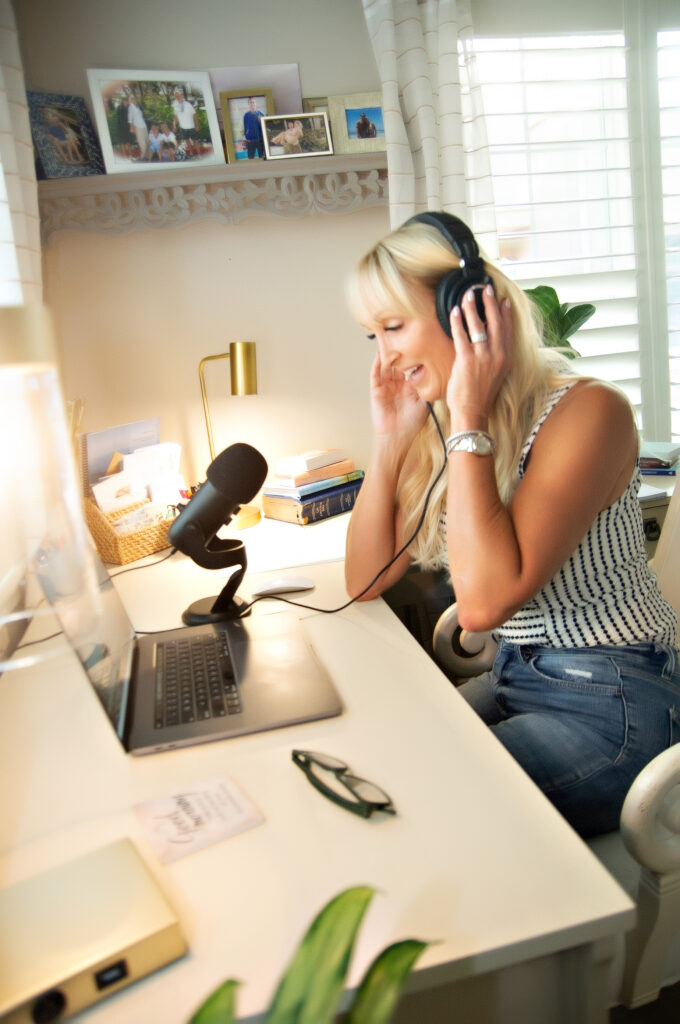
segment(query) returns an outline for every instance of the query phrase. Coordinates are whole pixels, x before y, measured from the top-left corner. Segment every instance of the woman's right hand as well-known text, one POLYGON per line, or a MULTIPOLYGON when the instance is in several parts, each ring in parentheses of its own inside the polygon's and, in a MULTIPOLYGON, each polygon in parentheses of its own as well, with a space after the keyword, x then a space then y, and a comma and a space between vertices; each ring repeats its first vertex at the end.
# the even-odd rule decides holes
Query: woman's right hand
POLYGON ((420 398, 415 390, 405 379, 402 373, 393 371, 391 367, 383 367, 379 353, 376 353, 371 369, 370 382, 370 392, 373 423, 376 435, 379 439, 389 439, 401 442, 405 448, 409 446, 426 420, 428 412, 426 403, 420 398))

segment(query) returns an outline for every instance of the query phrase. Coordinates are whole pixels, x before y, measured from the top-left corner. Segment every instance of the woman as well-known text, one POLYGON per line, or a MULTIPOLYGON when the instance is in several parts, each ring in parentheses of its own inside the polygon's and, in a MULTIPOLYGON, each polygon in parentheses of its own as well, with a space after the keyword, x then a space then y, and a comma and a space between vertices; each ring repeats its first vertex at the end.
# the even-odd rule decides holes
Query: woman
POLYGON ((369 466, 351 518, 345 557, 348 594, 370 600, 395 582, 413 561, 425 568, 449 566, 461 627, 473 631, 493 630, 500 644, 493 670, 458 689, 570 823, 584 836, 616 828, 623 799, 636 774, 658 752, 680 739, 680 696, 675 613, 662 597, 647 565, 639 502, 638 438, 633 413, 624 395, 606 383, 575 376, 565 358, 543 346, 533 307, 526 295, 498 269, 482 262, 468 228, 448 214, 425 214, 398 228, 365 256, 350 283, 350 303, 377 346, 370 383, 375 438, 369 466), (442 287, 453 280, 459 301, 442 311, 442 287), (466 275, 476 272, 481 286, 466 288, 466 275))

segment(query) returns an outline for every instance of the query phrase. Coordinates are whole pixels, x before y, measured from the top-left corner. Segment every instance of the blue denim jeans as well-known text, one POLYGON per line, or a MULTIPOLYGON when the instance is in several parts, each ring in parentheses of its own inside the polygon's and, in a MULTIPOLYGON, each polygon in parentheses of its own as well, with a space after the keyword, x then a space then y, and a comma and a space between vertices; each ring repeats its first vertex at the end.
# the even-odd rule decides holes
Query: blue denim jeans
POLYGON ((677 650, 664 644, 647 643, 630 646, 607 646, 567 649, 514 645, 502 640, 492 670, 461 685, 458 689, 502 743, 568 821, 583 837, 618 828, 620 811, 627 792, 639 771, 658 753, 680 740, 680 673, 677 650))

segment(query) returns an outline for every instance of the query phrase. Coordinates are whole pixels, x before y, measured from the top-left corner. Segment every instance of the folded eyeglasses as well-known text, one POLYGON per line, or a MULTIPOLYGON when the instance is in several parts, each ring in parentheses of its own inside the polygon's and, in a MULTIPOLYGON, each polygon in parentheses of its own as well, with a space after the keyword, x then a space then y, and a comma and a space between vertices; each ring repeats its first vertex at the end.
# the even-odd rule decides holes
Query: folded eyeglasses
POLYGON ((353 774, 346 763, 334 757, 313 751, 292 750, 292 760, 305 774, 313 786, 323 795, 345 809, 368 819, 376 811, 392 814, 397 813, 388 794, 378 786, 353 774))

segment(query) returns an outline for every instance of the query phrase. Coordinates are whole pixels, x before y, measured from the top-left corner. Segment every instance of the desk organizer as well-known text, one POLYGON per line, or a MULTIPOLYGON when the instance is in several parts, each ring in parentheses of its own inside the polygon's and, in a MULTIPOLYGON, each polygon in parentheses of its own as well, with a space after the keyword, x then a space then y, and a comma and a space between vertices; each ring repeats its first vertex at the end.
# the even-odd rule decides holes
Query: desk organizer
POLYGON ((114 528, 115 522, 123 516, 137 508, 142 507, 146 502, 137 503, 111 513, 103 513, 93 499, 84 499, 84 509, 86 521, 102 561, 119 565, 128 563, 170 546, 168 532, 172 521, 164 521, 122 536, 118 535, 114 528))

